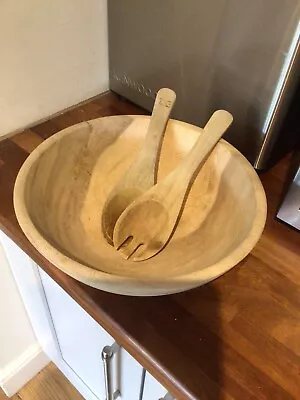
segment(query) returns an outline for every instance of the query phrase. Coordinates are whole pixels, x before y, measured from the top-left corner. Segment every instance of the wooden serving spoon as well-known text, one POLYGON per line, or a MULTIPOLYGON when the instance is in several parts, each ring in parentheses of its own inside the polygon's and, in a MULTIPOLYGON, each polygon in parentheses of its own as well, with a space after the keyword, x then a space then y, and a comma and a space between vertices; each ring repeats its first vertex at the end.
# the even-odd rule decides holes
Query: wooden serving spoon
POLYGON ((104 205, 102 216, 102 232, 109 243, 113 245, 113 231, 117 220, 124 210, 136 199, 154 185, 156 181, 157 165, 162 141, 171 112, 176 100, 176 93, 172 90, 167 88, 163 88, 158 91, 148 129, 143 147, 139 154, 120 181, 110 194, 104 205))
POLYGON ((155 185, 131 204, 122 214, 116 223, 113 235, 113 239, 114 245, 123 257, 127 259, 131 257, 135 261, 140 261, 148 259, 158 253, 167 243, 175 229, 178 221, 181 210, 196 175, 222 136, 231 124, 233 120, 232 116, 229 112, 222 110, 218 110, 211 117, 197 141, 189 153, 177 168, 174 169, 166 178, 155 185))

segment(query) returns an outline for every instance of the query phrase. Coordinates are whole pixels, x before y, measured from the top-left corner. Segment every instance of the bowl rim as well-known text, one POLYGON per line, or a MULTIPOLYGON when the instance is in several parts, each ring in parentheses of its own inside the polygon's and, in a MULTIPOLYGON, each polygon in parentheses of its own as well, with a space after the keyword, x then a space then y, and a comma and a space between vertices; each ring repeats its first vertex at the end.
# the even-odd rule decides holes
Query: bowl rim
MULTIPOLYGON (((70 258, 49 243, 35 226, 31 219, 26 206, 25 198, 26 178, 32 166, 42 155, 46 150, 63 137, 74 131, 74 128, 89 127, 95 121, 106 119, 128 117, 140 119, 149 119, 151 116, 137 115, 122 115, 120 116, 107 116, 73 125, 58 132, 42 142, 27 158, 20 169, 15 182, 13 196, 14 209, 19 224, 25 235, 34 247, 49 261, 56 267, 70 276, 93 287, 112 292, 126 294, 126 285, 146 288, 160 294, 179 292, 175 289, 183 284, 190 288, 195 287, 212 280, 227 272, 245 258, 251 251, 259 240, 265 225, 267 213, 267 204, 265 192, 257 173, 249 162, 236 148, 223 139, 221 139, 222 144, 227 146, 231 152, 239 157, 253 184, 257 206, 257 211, 251 229, 246 237, 233 252, 216 263, 202 270, 161 279, 155 278, 150 280, 145 277, 132 277, 116 275, 93 268, 70 258), (115 291, 116 286, 124 289, 115 291)), ((172 123, 186 126, 195 130, 203 129, 191 124, 172 119, 172 123)))

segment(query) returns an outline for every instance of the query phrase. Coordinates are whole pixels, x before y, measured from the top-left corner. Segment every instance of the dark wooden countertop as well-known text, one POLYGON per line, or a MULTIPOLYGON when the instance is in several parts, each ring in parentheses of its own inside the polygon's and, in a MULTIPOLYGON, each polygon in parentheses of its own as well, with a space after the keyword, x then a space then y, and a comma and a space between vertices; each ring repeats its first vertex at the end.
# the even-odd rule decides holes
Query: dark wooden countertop
POLYGON ((109 93, 90 102, 11 138, 0 142, 0 228, 10 237, 62 287, 129 352, 177 398, 207 400, 233 399, 237 400, 262 399, 275 400, 300 399, 300 234, 274 219, 287 168, 288 158, 261 176, 268 198, 268 218, 264 233, 258 244, 249 256, 235 268, 216 280, 202 287, 180 294, 154 298, 125 297, 99 291, 74 280, 53 266, 35 250, 22 233, 15 217, 12 200, 13 187, 17 173, 27 156, 43 139, 72 124, 105 115, 141 113, 141 110, 109 93))

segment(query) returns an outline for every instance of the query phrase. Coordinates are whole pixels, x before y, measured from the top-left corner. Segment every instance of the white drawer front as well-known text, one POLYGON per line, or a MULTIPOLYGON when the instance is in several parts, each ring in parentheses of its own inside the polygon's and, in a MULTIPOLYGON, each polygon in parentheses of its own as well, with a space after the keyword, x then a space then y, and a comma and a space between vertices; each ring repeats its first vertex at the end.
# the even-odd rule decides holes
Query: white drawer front
MULTIPOLYGON (((40 270, 42 280, 61 353, 64 360, 80 378, 100 400, 105 400, 105 385, 103 363, 101 357, 101 353, 104 346, 110 346, 114 343, 114 339, 91 317, 53 280, 42 270, 40 270)), ((120 400, 133 400, 138 399, 142 373, 142 368, 138 362, 134 359, 122 348, 112 359, 112 386, 114 391, 119 390, 121 394, 120 400)))

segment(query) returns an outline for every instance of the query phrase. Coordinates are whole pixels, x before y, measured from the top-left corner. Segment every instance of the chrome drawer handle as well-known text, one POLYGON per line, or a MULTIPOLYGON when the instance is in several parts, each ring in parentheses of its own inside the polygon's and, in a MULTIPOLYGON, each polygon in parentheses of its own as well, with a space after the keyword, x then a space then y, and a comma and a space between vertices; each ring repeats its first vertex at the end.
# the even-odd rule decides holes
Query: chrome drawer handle
POLYGON ((111 369, 111 360, 115 353, 116 354, 120 349, 120 345, 116 342, 114 342, 112 346, 105 346, 102 351, 101 356, 103 361, 104 371, 105 386, 106 396, 106 400, 114 400, 120 397, 120 391, 118 390, 117 389, 114 393, 112 388, 111 369))

